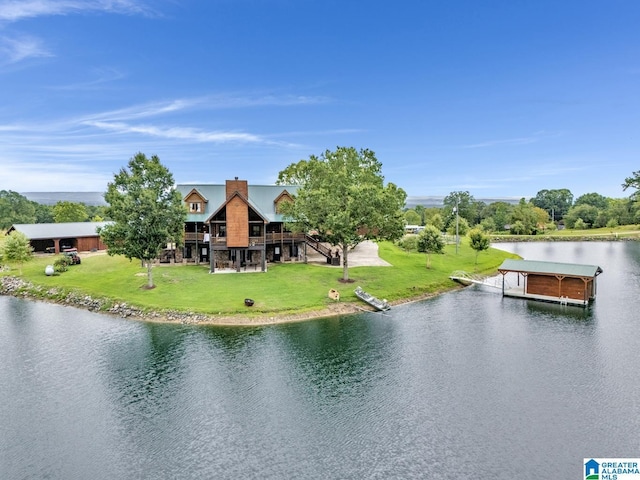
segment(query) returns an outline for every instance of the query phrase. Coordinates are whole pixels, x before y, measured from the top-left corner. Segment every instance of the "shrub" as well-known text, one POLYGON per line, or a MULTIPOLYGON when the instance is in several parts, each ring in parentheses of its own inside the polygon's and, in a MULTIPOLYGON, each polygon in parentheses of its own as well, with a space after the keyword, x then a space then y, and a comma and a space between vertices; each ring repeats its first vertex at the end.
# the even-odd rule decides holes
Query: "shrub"
POLYGON ((588 226, 583 219, 579 218, 575 221, 573 228, 577 230, 583 230, 588 228, 588 226))
POLYGON ((62 273, 67 271, 71 262, 70 258, 65 255, 64 255, 60 257, 54 262, 54 269, 56 273, 62 273))
POLYGON ((527 233, 526 230, 524 223, 519 220, 518 220, 511 224, 510 231, 510 233, 517 235, 523 235, 527 233))
POLYGON ((615 219, 611 219, 607 222, 606 227, 609 228, 615 228, 619 226, 618 221, 615 219))
POLYGON ((414 235, 409 236, 405 236, 398 242, 398 246, 404 250, 410 252, 416 252, 418 249, 418 237, 414 235))

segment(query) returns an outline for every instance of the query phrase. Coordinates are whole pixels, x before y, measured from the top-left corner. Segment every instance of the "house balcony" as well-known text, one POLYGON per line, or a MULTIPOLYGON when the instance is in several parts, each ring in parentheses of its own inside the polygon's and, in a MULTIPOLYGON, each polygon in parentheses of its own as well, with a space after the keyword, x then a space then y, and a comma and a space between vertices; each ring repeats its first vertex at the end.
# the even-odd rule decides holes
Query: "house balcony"
POLYGON ((203 243, 205 234, 201 233, 185 232, 184 237, 184 241, 187 242, 194 242, 203 243))
POLYGON ((266 233, 266 244, 276 244, 284 242, 301 242, 305 241, 305 233, 280 232, 278 233, 266 233))
MULTIPOLYGON (((265 244, 274 244, 296 242, 301 242, 305 241, 305 236, 303 233, 281 232, 275 233, 267 233, 265 237, 261 236, 249 237, 249 246, 257 246, 265 244)), ((208 243, 209 237, 208 236, 206 241, 204 236, 208 234, 201 233, 185 232, 184 241, 190 243, 194 242, 203 243, 208 243)), ((227 241, 227 237, 217 237, 213 236, 209 238, 211 242, 214 246, 225 246, 227 241)))

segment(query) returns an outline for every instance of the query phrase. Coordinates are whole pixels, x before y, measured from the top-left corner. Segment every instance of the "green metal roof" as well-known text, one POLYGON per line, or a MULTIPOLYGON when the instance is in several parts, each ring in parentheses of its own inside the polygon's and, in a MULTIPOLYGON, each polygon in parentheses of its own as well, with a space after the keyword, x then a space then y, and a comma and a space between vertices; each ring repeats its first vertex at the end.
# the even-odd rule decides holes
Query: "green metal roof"
POLYGON ((501 272, 522 272, 539 274, 558 275, 577 277, 595 277, 604 271, 598 266, 592 265, 565 263, 527 260, 506 259, 498 269, 501 272))
MULTIPOLYGON (((274 202, 283 191, 287 191, 290 195, 295 195, 299 187, 290 185, 254 185, 248 184, 248 200, 252 207, 260 214, 270 222, 283 222, 283 215, 276 213, 274 202)), ((207 200, 204 207, 204 211, 199 213, 188 213, 187 217, 187 221, 192 222, 204 222, 217 210, 226 202, 226 184, 177 184, 176 189, 182 194, 183 198, 195 189, 207 200)))
POLYGON ((10 230, 14 229, 24 234, 28 239, 33 240, 57 238, 88 237, 97 236, 97 228, 105 226, 114 222, 69 222, 67 223, 53 223, 31 224, 14 224, 10 230))

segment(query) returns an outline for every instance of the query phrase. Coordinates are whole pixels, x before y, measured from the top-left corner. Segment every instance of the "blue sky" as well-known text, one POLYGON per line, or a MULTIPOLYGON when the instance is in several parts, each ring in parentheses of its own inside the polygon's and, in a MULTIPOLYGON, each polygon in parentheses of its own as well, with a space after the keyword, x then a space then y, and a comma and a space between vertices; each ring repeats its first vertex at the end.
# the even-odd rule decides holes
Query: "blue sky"
POLYGON ((135 153, 157 154, 179 182, 221 183, 236 176, 255 184, 274 184, 279 171, 292 163, 340 146, 372 149, 382 163, 385 180, 399 185, 411 196, 443 195, 463 189, 477 197, 532 197, 541 189, 569 188, 575 197, 592 191, 615 198, 627 197, 620 184, 640 166, 640 3, 636 0, 437 1, 271 0, 0 0, 0 189, 19 191, 101 191, 135 153))

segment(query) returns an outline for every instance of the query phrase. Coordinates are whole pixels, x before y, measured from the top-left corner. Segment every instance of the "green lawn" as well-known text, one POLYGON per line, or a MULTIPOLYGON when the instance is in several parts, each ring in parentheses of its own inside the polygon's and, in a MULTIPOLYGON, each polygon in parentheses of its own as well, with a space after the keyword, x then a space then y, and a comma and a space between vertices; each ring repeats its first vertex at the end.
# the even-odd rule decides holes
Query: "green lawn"
POLYGON ((529 235, 490 234, 492 241, 550 241, 559 240, 574 241, 585 240, 606 240, 629 239, 637 240, 640 239, 640 226, 636 225, 626 225, 613 228, 606 227, 580 230, 570 229, 554 230, 543 232, 533 236, 529 235))
MULTIPOLYGON (((42 287, 45 293, 55 287, 62 298, 71 291, 97 298, 109 298, 114 303, 124 303, 150 310, 172 310, 197 313, 231 315, 235 314, 252 315, 299 313, 322 309, 332 302, 327 296, 329 289, 337 289, 340 293, 342 302, 358 302, 353 291, 358 284, 374 295, 393 301, 448 290, 456 285, 448 277, 454 270, 463 270, 473 273, 493 273, 504 259, 514 256, 502 251, 492 249, 478 254, 478 265, 475 264, 476 252, 469 248, 465 238, 456 255, 454 245, 447 245, 444 255, 431 255, 431 269, 426 269, 426 254, 406 253, 388 241, 381 243, 379 250, 380 257, 391 263, 392 267, 355 267, 348 269, 352 284, 341 284, 342 268, 300 263, 282 264, 270 264, 267 272, 209 275, 207 266, 183 265, 163 265, 154 267, 154 281, 156 288, 149 290, 143 288, 146 284, 146 269, 141 267, 140 262, 106 255, 83 256, 81 265, 72 266, 63 274, 49 277, 44 274, 45 265, 54 263, 54 256, 38 256, 22 266, 22 278, 42 287), (246 309, 243 301, 248 297, 256 301, 252 309, 246 309)), ((14 268, 6 274, 18 275, 18 269, 14 268)))

